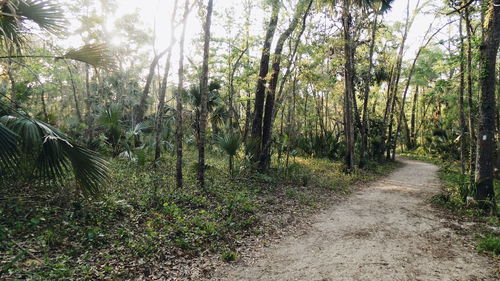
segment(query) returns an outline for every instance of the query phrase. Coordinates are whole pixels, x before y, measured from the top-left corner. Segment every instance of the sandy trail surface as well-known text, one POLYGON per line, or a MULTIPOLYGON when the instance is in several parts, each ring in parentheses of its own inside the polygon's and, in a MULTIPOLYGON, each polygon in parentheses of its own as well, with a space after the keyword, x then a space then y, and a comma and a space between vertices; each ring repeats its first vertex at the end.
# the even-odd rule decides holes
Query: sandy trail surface
POLYGON ((437 167, 431 164, 405 159, 399 159, 404 164, 389 176, 355 192, 345 201, 312 217, 313 224, 301 233, 292 233, 276 244, 258 251, 250 258, 225 268, 216 274, 216 280, 366 280, 497 280, 495 274, 497 270, 489 258, 476 252, 450 225, 447 219, 440 217, 427 200, 439 191, 439 182, 436 176, 437 167))

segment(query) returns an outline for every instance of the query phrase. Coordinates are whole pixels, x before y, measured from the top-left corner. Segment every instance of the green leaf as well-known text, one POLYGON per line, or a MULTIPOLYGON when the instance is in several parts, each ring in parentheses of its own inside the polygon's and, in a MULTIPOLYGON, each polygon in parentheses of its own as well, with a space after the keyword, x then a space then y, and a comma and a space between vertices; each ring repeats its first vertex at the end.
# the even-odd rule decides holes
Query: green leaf
POLYGON ((87 63, 95 67, 103 68, 107 69, 111 69, 115 68, 115 61, 111 54, 110 50, 107 48, 106 44, 88 44, 76 49, 71 49, 65 54, 61 58, 66 59, 70 59, 79 61, 87 63))
POLYGON ((18 135, 6 127, 4 124, 0 123, 0 173, 4 169, 8 169, 15 168, 15 165, 18 160, 17 139, 18 135))
POLYGON ((233 132, 228 132, 218 137, 217 142, 218 146, 223 150, 230 156, 235 156, 240 146, 240 138, 238 134, 233 132))
POLYGON ((1 116, 0 121, 0 160, 2 165, 8 166, 7 161, 11 161, 15 163, 23 160, 23 157, 34 156, 34 175, 38 176, 45 181, 55 180, 61 183, 67 178, 68 173, 72 172, 78 185, 83 193, 89 195, 94 195, 100 192, 101 188, 108 180, 108 163, 94 152, 84 148, 71 141, 67 136, 55 128, 41 121, 25 117, 7 116, 1 116), (16 137, 19 141, 23 152, 22 157, 18 155, 16 151, 16 137))
POLYGON ((58 4, 48 0, 26 0, 18 1, 12 0, 3 1, 0 5, 0 39, 6 43, 9 42, 13 44, 18 48, 22 47, 25 41, 24 37, 26 33, 30 32, 34 24, 43 30, 52 33, 57 33, 63 30, 66 22, 63 16, 63 13, 58 4))

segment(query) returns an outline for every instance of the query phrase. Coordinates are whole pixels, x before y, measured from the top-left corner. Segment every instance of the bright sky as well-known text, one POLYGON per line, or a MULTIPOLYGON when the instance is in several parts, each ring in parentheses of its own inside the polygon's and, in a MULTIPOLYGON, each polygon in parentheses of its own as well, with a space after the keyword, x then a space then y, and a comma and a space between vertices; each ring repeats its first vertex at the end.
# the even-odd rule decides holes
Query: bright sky
MULTIPOLYGON (((442 16, 436 17, 435 9, 436 1, 430 0, 410 0, 410 18, 412 12, 417 4, 417 1, 420 7, 425 6, 417 16, 410 30, 406 45, 408 49, 405 53, 405 59, 413 59, 414 55, 421 44, 431 22, 433 30, 440 28, 446 21, 451 20, 446 16, 442 16)), ((404 22, 406 18, 406 12, 408 0, 395 0, 393 3, 392 8, 384 17, 385 21, 390 23, 399 22, 404 22)), ((435 36, 435 39, 447 39, 449 29, 445 28, 435 36)))
MULTIPOLYGON (((131 13, 137 10, 139 13, 144 25, 156 31, 156 49, 159 50, 166 48, 170 37, 169 30, 170 16, 173 8, 174 0, 144 0, 140 1, 122 0, 117 0, 118 8, 114 16, 109 18, 107 24, 111 31, 114 20, 123 15, 131 13)), ((226 13, 228 10, 236 22, 241 24, 244 22, 243 13, 244 9, 243 0, 214 0, 214 14, 212 25, 212 38, 226 36, 228 31, 223 28, 226 13)), ((422 39, 429 25, 433 20, 435 14, 420 14, 416 19, 409 36, 408 43, 409 48, 404 57, 408 59, 412 58, 422 39)), ((198 10, 196 6, 191 13, 188 22, 188 26, 186 36, 186 52, 188 56, 194 52, 193 47, 189 42, 201 35, 202 27, 198 15, 198 10)), ((397 21, 403 22, 406 16, 406 6, 407 0, 395 0, 393 4, 393 8, 384 16, 384 20, 392 23, 397 21)), ((260 9, 260 0, 258 1, 252 1, 256 7, 252 11, 252 24, 251 35, 258 35, 262 36, 264 15, 267 19, 268 13, 262 13, 260 9)), ((429 10, 432 6, 433 0, 420 0, 420 5, 427 2, 425 10, 429 10)), ((66 40, 67 44, 74 46, 82 43, 75 42, 76 37, 66 40)), ((414 7, 418 0, 410 0, 410 14, 414 7)), ((120 44, 120 38, 116 37, 110 39, 115 44, 120 44)), ((178 0, 180 6, 184 6, 184 0, 178 0)), ((446 36, 446 28, 443 32, 446 36)), ((436 22, 435 27, 440 25, 436 22)), ((179 32, 180 28, 176 30, 179 32)))

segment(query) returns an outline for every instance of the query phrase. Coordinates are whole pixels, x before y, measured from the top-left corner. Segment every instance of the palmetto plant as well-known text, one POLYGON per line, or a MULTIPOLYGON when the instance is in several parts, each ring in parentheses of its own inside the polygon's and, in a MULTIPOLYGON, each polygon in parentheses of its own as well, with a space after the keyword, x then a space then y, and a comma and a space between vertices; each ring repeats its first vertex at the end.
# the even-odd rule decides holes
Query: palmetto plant
MULTIPOLYGON (((13 110, 8 110, 11 106, 6 101, 0 101, 0 175, 20 173, 21 167, 28 167, 33 176, 47 183, 52 181, 63 182, 70 173, 74 174, 77 185, 84 194, 98 194, 101 185, 106 182, 108 175, 107 162, 95 153, 78 145, 57 129, 48 124, 38 120, 27 117, 26 114, 13 110)), ((58 59, 70 59, 82 61, 91 64, 96 67, 112 67, 112 59, 104 45, 99 44, 87 45, 78 49, 73 49, 61 56, 35 56, 25 55, 20 52, 27 48, 27 39, 33 32, 35 27, 50 33, 58 33, 64 29, 65 21, 62 10, 58 4, 48 0, 2 0, 0 4, 0 59, 13 59, 25 57, 40 57, 58 59)))
POLYGON ((41 29, 50 33, 57 34, 63 31, 66 22, 62 10, 58 4, 48 0, 5 0, 0 2, 0 49, 3 53, 8 52, 8 55, 0 55, 0 59, 31 57, 61 59, 67 59, 81 61, 97 67, 114 69, 114 60, 110 54, 106 45, 97 43, 92 44, 88 44, 76 49, 71 49, 62 55, 30 55, 20 54, 21 50, 26 46, 27 37, 34 31, 33 27, 37 26, 41 29), (12 53, 13 49, 19 53, 15 55, 12 53))
POLYGON ((101 158, 95 153, 78 145, 71 140, 64 134, 55 128, 43 122, 33 119, 9 115, 5 115, 0 118, 0 174, 9 170, 15 173, 14 169, 18 167, 22 161, 28 161, 29 167, 33 167, 32 174, 43 181, 55 180, 61 182, 66 179, 68 173, 73 172, 76 181, 82 192, 89 195, 93 195, 98 193, 100 185, 106 181, 108 172, 107 162, 101 158))
POLYGON ((227 132, 217 137, 217 145, 229 156, 228 161, 229 159, 229 171, 232 176, 233 172, 233 159, 236 155, 241 143, 239 133, 232 130, 230 128, 227 132))
POLYGON ((121 105, 117 104, 112 104, 103 110, 99 115, 97 119, 97 123, 104 129, 106 136, 109 142, 110 142, 114 149, 118 149, 118 145, 123 132, 122 119, 123 115, 123 111, 121 105))
POLYGON ((53 33, 57 33, 63 30, 65 20, 61 11, 57 4, 46 0, 8 0, 0 2, 0 40, 6 45, 10 43, 19 48, 25 44, 26 35, 29 34, 34 24, 44 30, 53 33))

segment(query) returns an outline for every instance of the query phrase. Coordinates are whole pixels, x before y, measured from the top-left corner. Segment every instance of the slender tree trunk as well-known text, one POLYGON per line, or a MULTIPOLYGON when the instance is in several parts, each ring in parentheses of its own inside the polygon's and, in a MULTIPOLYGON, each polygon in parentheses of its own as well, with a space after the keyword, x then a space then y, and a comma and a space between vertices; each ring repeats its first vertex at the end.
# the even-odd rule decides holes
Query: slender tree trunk
POLYGON ((317 93, 314 89, 312 92, 315 100, 316 106, 315 105, 317 117, 320 129, 321 129, 321 134, 323 137, 326 133, 326 130, 324 124, 323 115, 322 110, 323 112, 322 102, 322 98, 318 97, 317 93))
POLYGON ((233 172, 234 170, 233 165, 234 167, 233 162, 233 157, 231 154, 229 157, 229 164, 228 162, 230 175, 232 177, 234 173, 233 172))
POLYGON ((405 114, 404 116, 403 114, 403 122, 405 133, 405 135, 406 149, 409 150, 412 144, 411 145, 410 130, 408 125, 408 121, 405 114))
POLYGON ((149 71, 143 91, 142 96, 141 94, 140 102, 136 109, 135 117, 134 119, 135 123, 139 123, 143 121, 146 108, 147 99, 149 95, 149 93, 155 72, 156 67, 158 63, 158 62, 161 58, 168 50, 166 49, 159 54, 154 57, 153 60, 150 65, 149 71))
POLYGON ((175 0, 170 22, 170 35, 171 33, 170 42, 167 51, 168 52, 166 62, 164 74, 163 78, 161 82, 159 93, 159 101, 158 105, 156 118, 155 123, 155 156, 154 160, 155 162, 160 158, 161 154, 161 139, 163 127, 164 110, 165 104, 165 99, 167 87, 168 78, 170 71, 172 53, 172 49, 175 43, 175 36, 174 32, 175 28, 175 21, 177 10, 178 0, 175 0))
POLYGON ((42 87, 41 93, 41 97, 42 109, 44 116, 44 121, 47 122, 49 121, 48 118, 47 106, 46 105, 44 89, 42 87))
POLYGON ((240 64, 240 62, 242 58, 246 53, 249 47, 248 43, 243 51, 242 50, 235 63, 230 69, 231 69, 229 77, 229 127, 233 129, 233 118, 237 117, 238 115, 234 107, 234 78, 236 71, 238 68, 240 64))
POLYGON ((8 58, 5 72, 9 80, 11 88, 11 96, 10 98, 16 108, 18 107, 17 100, 17 89, 16 85, 15 80, 12 74, 12 59, 10 58, 15 57, 11 55, 12 51, 12 48, 9 48, 9 56, 6 58, 8 58))
POLYGON ((325 132, 325 137, 330 131, 329 123, 329 119, 328 100, 329 100, 328 97, 330 93, 331 92, 327 91, 323 93, 324 95, 324 116, 323 120, 325 132))
POLYGON ((427 38, 427 36, 431 30, 432 26, 432 22, 423 38, 428 40, 419 48, 411 66, 409 71, 407 80, 401 103, 399 120, 394 138, 394 141, 392 147, 393 152, 392 153, 391 160, 395 160, 398 136, 401 129, 402 120, 405 113, 404 112, 407 93, 410 85, 413 74, 415 69, 416 63, 421 53, 427 46, 431 41, 433 37, 441 31, 444 27, 448 25, 448 24, 443 25, 442 27, 438 29, 431 35, 427 38))
MULTIPOLYGON (((246 45, 246 66, 250 66, 250 53, 249 48, 250 30, 251 20, 252 0, 245 0, 243 4, 244 4, 245 14, 245 33, 246 39, 245 37, 246 45)), ((252 117, 251 104, 251 95, 250 91, 246 91, 247 95, 247 98, 245 106, 245 120, 243 134, 243 141, 247 147, 248 145, 248 136, 251 128, 250 127, 252 117)), ((250 85, 248 77, 246 80, 247 89, 250 89, 250 85)))
POLYGON ((385 152, 385 140, 387 127, 386 126, 386 122, 387 122, 390 115, 391 106, 392 102, 392 94, 391 89, 395 79, 395 72, 396 64, 391 67, 389 82, 388 80, 387 85, 386 94, 387 98, 384 113, 383 119, 383 123, 380 132, 381 140, 378 151, 379 159, 380 160, 382 160, 385 152))
POLYGON ((467 44, 467 94, 468 116, 469 142, 469 186, 472 191, 475 187, 476 149, 476 131, 475 126, 476 112, 473 100, 473 91, 472 68, 472 26, 470 21, 469 12, 469 7, 465 8, 465 12, 464 16, 466 24, 467 44))
POLYGON ((460 134, 460 162, 461 172, 462 176, 465 175, 465 159, 467 158, 466 125, 464 107, 464 99, 465 77, 464 48, 464 44, 462 28, 462 17, 460 17, 459 26, 460 48, 460 74, 459 97, 459 112, 460 134))
MULTIPOLYGON (((406 42, 409 30, 414 20, 416 14, 415 12, 410 19, 410 1, 407 1, 405 26, 403 36, 399 48, 397 56, 393 79, 391 83, 389 99, 386 109, 386 114, 384 115, 384 119, 381 140, 382 138, 381 147, 382 155, 385 150, 387 144, 391 144, 392 136, 392 130, 394 118, 395 99, 398 91, 399 80, 401 75, 403 55, 406 42), (389 122, 389 128, 388 132, 386 131, 387 127, 386 126, 387 122, 389 122)), ((390 154, 390 145, 387 148, 387 154, 386 158, 387 160, 391 159, 390 154)), ((418 8, 419 4, 418 0, 416 7, 418 8)))
POLYGON ((182 31, 180 39, 180 54, 179 59, 178 80, 178 87, 176 93, 176 129, 175 133, 176 139, 176 184, 177 188, 182 188, 183 184, 183 174, 182 170, 183 160, 183 129, 182 110, 183 112, 182 94, 184 90, 184 51, 185 35, 187 24, 187 20, 189 12, 189 0, 186 0, 185 3, 182 27, 182 31))
POLYGON ((91 112, 92 112, 91 92, 90 91, 90 74, 89 67, 86 63, 85 68, 85 83, 86 99, 86 103, 85 101, 86 107, 86 122, 89 123, 89 127, 90 125, 92 116, 91 112))
MULTIPOLYGON (((260 147, 262 147, 259 164, 259 169, 262 171, 266 171, 270 165, 270 149, 272 137, 272 124, 274 112, 274 105, 276 89, 280 71, 280 67, 282 56, 282 52, 285 41, 287 40, 295 29, 300 19, 300 15, 302 14, 303 10, 299 1, 293 20, 284 32, 283 32, 279 38, 275 49, 272 67, 272 72, 266 100, 263 124, 262 142, 260 147)), ((311 6, 313 1, 310 0, 304 17, 306 16, 311 6)))
POLYGON ((304 132, 306 139, 308 136, 308 131, 309 131, 307 119, 307 112, 308 97, 309 95, 307 91, 305 92, 304 93, 305 97, 304 110, 304 123, 303 121, 304 127, 304 132))
POLYGON ((481 70, 479 80, 481 92, 480 103, 480 118, 477 142, 478 150, 477 161, 476 184, 476 199, 481 202, 482 208, 487 211, 495 209, 494 179, 495 131, 495 109, 496 59, 500 37, 500 0, 490 0, 488 4, 489 8, 487 17, 488 21, 485 25, 484 37, 480 49, 480 62, 481 70))
POLYGON ((368 136, 369 129, 368 126, 368 107, 369 95, 371 83, 371 73, 373 66, 373 58, 377 27, 378 12, 374 10, 374 19, 372 24, 371 37, 369 51, 368 59, 369 63, 367 73, 365 80, 364 94, 362 124, 361 137, 360 158, 359 167, 362 168, 365 166, 367 156, 368 136))
POLYGON ((261 151, 262 131, 262 124, 264 109, 266 78, 268 74, 270 55, 270 49, 278 21, 278 15, 281 5, 279 1, 272 1, 272 11, 270 21, 266 33, 260 62, 259 75, 255 96, 254 110, 251 135, 252 138, 250 152, 254 162, 258 162, 261 151))
POLYGON ((416 111, 417 107, 419 90, 419 86, 417 85, 413 95, 412 107, 410 125, 410 145, 409 150, 414 149, 416 146, 416 111))
POLYGON ((392 149, 391 145, 393 144, 392 139, 393 141, 393 128, 394 118, 397 96, 397 92, 392 93, 392 99, 390 111, 390 116, 388 132, 387 141, 388 146, 386 148, 386 160, 391 160, 391 153, 392 149))
MULTIPOLYGON (((203 58, 201 78, 200 89, 200 125, 199 123, 200 129, 198 151, 198 181, 201 189, 205 188, 205 145, 207 116, 208 88, 208 67, 209 57, 210 35, 211 19, 213 7, 213 0, 208 0, 206 20, 204 26, 204 41, 203 58)), ((230 157, 231 166, 232 164, 232 157, 230 157)), ((231 108, 232 110, 232 103, 231 108)))
POLYGON ((352 57, 353 59, 353 51, 351 39, 351 20, 350 8, 351 0, 344 0, 342 7, 342 19, 344 47, 344 115, 344 132, 346 144, 346 148, 345 163, 347 172, 351 172, 354 167, 354 137, 353 114, 353 97, 354 93, 352 87, 354 82, 352 81, 354 73, 352 57))
MULTIPOLYGON (((89 127, 87 136, 89 141, 93 139, 94 133, 95 123, 95 119, 93 113, 93 105, 94 107, 93 95, 90 89, 90 72, 89 65, 86 65, 85 69, 86 99, 86 105, 87 109, 86 116, 86 121, 89 127)), ((91 80, 95 80, 94 76, 91 80)))
POLYGON ((80 109, 80 104, 77 95, 77 91, 74 79, 73 74, 71 70, 69 63, 67 66, 68 71, 70 75, 70 79, 72 88, 73 97, 75 105, 75 111, 78 122, 83 122, 82 115, 80 109))
POLYGON ((245 109, 245 124, 243 138, 243 140, 246 144, 247 142, 248 136, 250 129, 250 124, 252 115, 251 110, 250 92, 247 92, 247 99, 245 109))
POLYGON ((306 27, 308 11, 309 11, 311 7, 309 6, 302 20, 302 24, 301 29, 295 41, 293 49, 290 56, 289 62, 286 68, 285 74, 284 74, 280 84, 279 90, 277 96, 277 107, 279 107, 282 103, 282 102, 286 97, 287 96, 283 94, 284 85, 287 80, 288 76, 292 73, 300 59, 300 55, 296 56, 298 48, 300 44, 300 41, 304 32, 306 27))

